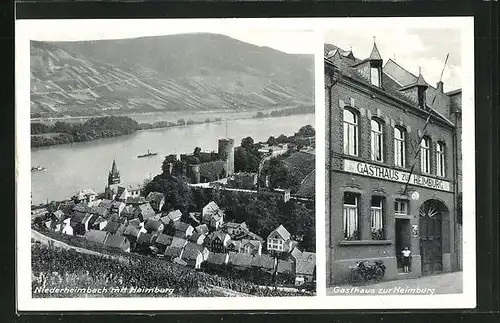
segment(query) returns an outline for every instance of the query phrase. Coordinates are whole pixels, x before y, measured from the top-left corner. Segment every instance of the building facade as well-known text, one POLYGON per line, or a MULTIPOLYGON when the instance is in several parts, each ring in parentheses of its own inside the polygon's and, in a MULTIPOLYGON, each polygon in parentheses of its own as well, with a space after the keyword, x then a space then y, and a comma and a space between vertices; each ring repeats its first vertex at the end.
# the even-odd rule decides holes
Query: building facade
POLYGON ((327 206, 326 228, 327 246, 327 285, 345 284, 351 266, 362 260, 382 260, 387 268, 384 280, 401 279, 461 270, 461 222, 457 217, 457 197, 461 188, 459 184, 461 144, 460 118, 461 103, 456 94, 444 93, 442 81, 434 88, 426 82, 422 75, 415 76, 391 60, 384 64, 376 45, 367 59, 358 59, 350 52, 329 44, 325 46, 326 144, 327 160, 326 164, 327 206), (412 253, 410 274, 403 274, 401 252, 407 246, 412 253))

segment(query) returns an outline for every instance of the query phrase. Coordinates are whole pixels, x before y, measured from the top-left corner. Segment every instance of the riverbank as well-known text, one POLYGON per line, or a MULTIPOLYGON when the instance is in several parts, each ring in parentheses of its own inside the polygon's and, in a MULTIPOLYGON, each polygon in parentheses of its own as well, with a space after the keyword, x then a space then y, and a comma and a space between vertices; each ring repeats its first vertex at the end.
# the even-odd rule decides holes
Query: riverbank
POLYGON ((309 114, 314 113, 314 107, 301 107, 263 110, 251 115, 255 112, 239 112, 231 118, 222 118, 220 117, 200 119, 204 117, 196 114, 197 120, 188 119, 181 117, 175 122, 163 120, 151 122, 139 122, 133 117, 138 117, 137 115, 109 116, 103 116, 87 119, 83 123, 73 122, 67 122, 66 119, 61 119, 54 124, 48 123, 31 121, 31 147, 34 148, 54 146, 68 143, 92 141, 97 139, 118 137, 131 134, 137 131, 189 126, 200 124, 218 123, 231 120, 264 119, 309 114), (114 124, 111 126, 100 120, 113 120, 114 124), (86 129, 89 123, 93 123, 90 129, 86 129), (105 125, 94 125, 99 122, 105 125), (268 111, 268 113, 261 112, 268 111))

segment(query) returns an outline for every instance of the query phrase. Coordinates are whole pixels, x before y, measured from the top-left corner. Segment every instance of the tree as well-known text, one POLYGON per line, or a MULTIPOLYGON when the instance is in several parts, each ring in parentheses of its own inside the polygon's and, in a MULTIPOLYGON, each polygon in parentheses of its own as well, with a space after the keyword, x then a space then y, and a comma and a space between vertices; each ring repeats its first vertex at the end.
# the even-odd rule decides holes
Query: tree
POLYGON ((193 150, 193 155, 197 157, 199 156, 201 152, 201 148, 199 147, 195 147, 194 152, 193 150))
POLYGON ((254 141, 252 137, 248 136, 248 137, 242 139, 240 147, 246 150, 252 150, 254 147, 254 141))
POLYGON ((186 124, 185 120, 181 118, 181 120, 180 118, 177 122, 178 125, 185 125, 186 124))
POLYGON ((310 125, 305 125, 300 128, 297 134, 299 136, 307 136, 305 137, 314 136, 315 134, 315 129, 310 125))
POLYGON ((261 118, 265 117, 264 113, 260 111, 256 114, 256 118, 261 118))
POLYGON ((278 145, 276 144, 278 143, 274 136, 270 136, 267 141, 267 144, 270 146, 278 145))
POLYGON ((162 174, 154 177, 152 181, 145 186, 144 191, 144 195, 146 196, 151 192, 162 192, 165 196, 165 203, 163 207, 164 212, 169 210, 178 209, 183 213, 187 213, 194 205, 193 196, 190 188, 187 184, 187 179, 182 176, 174 176, 167 174, 162 174))
POLYGON ((282 134, 275 140, 279 143, 287 143, 288 141, 288 137, 286 135, 282 134))

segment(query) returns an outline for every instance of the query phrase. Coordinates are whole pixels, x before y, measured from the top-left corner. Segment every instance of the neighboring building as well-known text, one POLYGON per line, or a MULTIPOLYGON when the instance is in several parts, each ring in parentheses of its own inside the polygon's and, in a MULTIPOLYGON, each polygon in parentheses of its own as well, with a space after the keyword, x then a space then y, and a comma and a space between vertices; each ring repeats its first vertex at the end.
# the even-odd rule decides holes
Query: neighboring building
POLYGON ((198 251, 203 255, 203 259, 204 261, 208 259, 209 251, 206 247, 190 242, 189 242, 185 245, 184 250, 193 249, 198 251))
POLYGON ((261 255, 259 256, 255 256, 252 258, 251 265, 253 267, 258 268, 267 273, 272 274, 274 273, 276 265, 276 258, 271 257, 267 255, 261 255))
POLYGON ((203 245, 205 240, 206 236, 205 234, 200 234, 196 232, 193 232, 193 233, 189 238, 188 240, 194 243, 199 245, 203 245))
POLYGON ((327 171, 326 184, 329 189, 327 199, 327 285, 344 284, 351 266, 364 259, 382 260, 387 267, 384 279, 396 279, 402 272, 401 251, 407 245, 412 253, 411 274, 405 274, 412 277, 461 270, 461 222, 457 221, 457 196, 460 190, 461 163, 458 163, 461 143, 460 113, 461 107, 460 98, 443 92, 443 83, 439 82, 435 88, 427 83, 422 75, 413 75, 392 60, 387 61, 385 66, 375 43, 369 57, 362 60, 355 57, 352 53, 345 55, 338 47, 327 44, 325 48, 326 131, 327 171))
POLYGON ((157 234, 163 232, 164 228, 164 224, 160 221, 153 220, 149 219, 151 220, 146 220, 144 227, 147 231, 148 233, 157 234))
POLYGON ((267 196, 273 196, 283 200, 285 203, 289 201, 291 196, 291 193, 289 189, 282 189, 276 188, 274 189, 264 188, 260 190, 259 189, 259 194, 261 194, 267 196))
POLYGON ((106 224, 106 226, 101 230, 106 231, 113 235, 114 233, 115 235, 117 231, 121 224, 119 222, 111 221, 106 224))
POLYGON ((229 252, 228 263, 231 266, 238 270, 247 270, 251 268, 252 256, 248 254, 237 253, 233 252, 229 252))
POLYGON ((185 248, 182 252, 180 258, 186 262, 186 265, 192 268, 196 269, 200 269, 201 265, 204 260, 202 253, 199 250, 195 249, 185 248))
POLYGON ((188 242, 187 240, 180 238, 174 236, 172 239, 170 246, 175 247, 184 248, 188 242))
POLYGON ((277 261, 276 272, 277 274, 282 275, 289 275, 289 276, 293 275, 293 263, 291 260, 287 259, 288 260, 278 259, 277 261))
POLYGON ((175 231, 175 233, 174 235, 180 238, 184 238, 186 239, 190 237, 193 233, 194 229, 191 225, 183 222, 177 221, 172 224, 175 231))
POLYGON ((98 216, 96 220, 94 222, 92 226, 92 229, 97 230, 103 230, 106 226, 108 222, 108 221, 101 216, 98 216))
POLYGON ((138 226, 133 224, 129 224, 126 228, 124 232, 123 231, 123 236, 127 237, 128 240, 133 243, 134 242, 136 242, 138 237, 140 234, 140 227, 138 226))
POLYGON ((221 266, 221 265, 225 265, 228 263, 229 255, 226 253, 224 253, 210 252, 206 262, 212 265, 221 266))
POLYGON ((94 230, 89 230, 91 231, 86 232, 84 236, 85 239, 100 245, 104 245, 106 242, 110 235, 108 232, 104 231, 94 230))
POLYGON ((165 250, 164 255, 165 258, 172 261, 173 260, 176 258, 180 258, 182 254, 183 250, 182 248, 172 246, 168 246, 165 250))
POLYGON ((130 252, 130 243, 124 236, 118 235, 109 235, 104 245, 105 246, 111 248, 118 249, 126 252, 130 252))
POLYGON ((230 235, 231 239, 239 239, 247 235, 249 231, 249 230, 245 222, 241 223, 227 222, 222 225, 222 230, 230 235))
POLYGON ((143 204, 147 203, 146 198, 142 196, 139 196, 135 197, 128 197, 125 202, 128 205, 126 206, 131 206, 136 207, 142 204, 143 204))
POLYGON ((239 172, 240 173, 235 173, 230 179, 229 177, 228 183, 231 187, 250 190, 255 189, 257 185, 257 181, 258 177, 257 173, 239 172))
POLYGON ((302 252, 300 256, 295 259, 295 285, 301 285, 302 283, 315 281, 316 275, 316 257, 315 253, 306 252, 302 252))
POLYGON ((262 253, 262 242, 258 240, 254 240, 242 239, 241 242, 241 247, 240 252, 254 256, 255 255, 261 255, 262 253))
POLYGON ((89 203, 94 201, 97 196, 97 194, 91 189, 86 189, 79 192, 72 197, 72 200, 76 203, 80 203, 84 202, 89 203))
POLYGON ((167 247, 171 245, 173 238, 174 237, 164 234, 159 234, 156 239, 155 242, 155 244, 158 249, 160 253, 164 253, 167 247))
POLYGON ((146 201, 150 203, 151 207, 157 212, 160 212, 165 202, 165 197, 163 193, 159 192, 150 192, 146 198, 146 201))
POLYGON ((212 201, 211 201, 203 208, 202 213, 202 222, 215 229, 216 230, 220 229, 219 228, 223 223, 224 211, 220 209, 216 203, 212 201))
POLYGON ((195 231, 199 234, 205 234, 205 235, 209 233, 209 229, 207 225, 206 224, 202 224, 198 226, 195 229, 195 231))
MULTIPOLYGON (((225 161, 217 160, 218 161, 213 161, 199 164, 197 170, 199 174, 199 182, 204 183, 216 181, 226 177, 226 173, 227 173, 226 169, 227 165, 225 161)), ((192 183, 196 185, 198 179, 192 179, 192 183)))
POLYGON ((175 210, 168 213, 168 214, 160 219, 165 225, 169 224, 171 222, 181 221, 182 213, 180 210, 175 210))
POLYGON ((230 240, 230 236, 228 234, 221 231, 217 231, 210 233, 205 240, 205 244, 207 244, 211 252, 221 253, 226 251, 226 248, 230 240))
POLYGON ((241 248, 241 241, 237 240, 229 240, 228 244, 227 245, 226 250, 230 252, 234 252, 239 253, 241 248))
POLYGON ((65 219, 63 222, 66 223, 69 221, 70 226, 73 228, 73 234, 78 235, 83 235, 85 232, 85 227, 83 223, 83 221, 86 217, 86 213, 78 212, 74 212, 73 216, 70 218, 65 219))
POLYGON ((276 157, 284 154, 289 151, 288 150, 288 144, 284 143, 285 144, 279 144, 274 146, 264 145, 258 150, 259 153, 264 154, 268 154, 272 157, 276 157))
POLYGON ((124 202, 120 201, 112 201, 111 206, 109 209, 109 210, 111 213, 115 213, 119 215, 120 216, 124 209, 125 209, 126 205, 124 202))
POLYGON ((292 250, 292 242, 290 233, 286 229, 286 228, 281 225, 279 227, 272 231, 269 235, 267 239, 267 251, 284 252, 288 252, 292 250))
POLYGON ((151 207, 149 203, 145 202, 147 203, 139 205, 135 208, 135 211, 134 216, 138 218, 142 222, 143 222, 155 216, 156 214, 152 207, 151 207))

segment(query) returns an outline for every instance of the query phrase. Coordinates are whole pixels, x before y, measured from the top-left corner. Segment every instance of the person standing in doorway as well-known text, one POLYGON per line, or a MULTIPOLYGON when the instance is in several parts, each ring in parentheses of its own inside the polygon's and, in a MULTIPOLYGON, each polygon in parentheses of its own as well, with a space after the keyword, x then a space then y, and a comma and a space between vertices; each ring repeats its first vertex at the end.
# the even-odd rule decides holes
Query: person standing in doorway
POLYGON ((405 246, 404 250, 402 250, 403 258, 403 263, 404 273, 409 273, 410 262, 411 252, 408 247, 409 246, 405 246))

